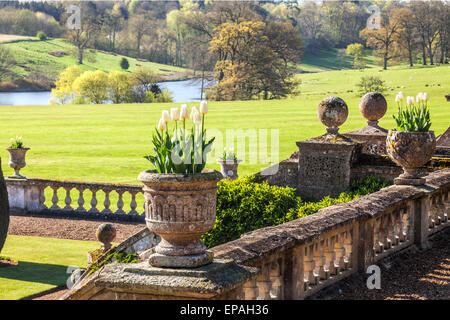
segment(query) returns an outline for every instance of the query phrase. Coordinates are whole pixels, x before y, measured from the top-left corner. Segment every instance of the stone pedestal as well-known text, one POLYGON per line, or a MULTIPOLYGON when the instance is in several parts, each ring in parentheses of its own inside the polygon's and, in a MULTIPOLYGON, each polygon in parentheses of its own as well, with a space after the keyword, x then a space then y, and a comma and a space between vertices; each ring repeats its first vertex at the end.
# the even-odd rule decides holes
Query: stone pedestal
POLYGON ((337 196, 342 192, 348 190, 350 186, 351 170, 352 163, 356 160, 362 145, 341 135, 327 134, 320 137, 298 142, 296 143, 299 148, 299 164, 297 192, 302 197, 311 197, 318 200, 326 196, 337 196))
POLYGON ((362 143, 362 152, 368 154, 377 154, 379 155, 386 154, 386 139, 388 130, 378 126, 378 124, 369 120, 367 126, 357 130, 345 133, 343 135, 351 139, 362 143))
POLYGON ((41 210, 41 201, 44 196, 44 191, 42 187, 31 182, 27 179, 6 178, 7 189, 8 191, 9 205, 11 209, 15 210, 31 212, 41 210))
POLYGON ((243 299, 243 287, 246 282, 255 278, 258 272, 257 268, 242 266, 238 265, 231 260, 216 260, 210 264, 197 268, 190 269, 186 268, 181 269, 150 267, 147 262, 128 264, 122 264, 114 263, 106 265, 103 269, 98 271, 88 278, 84 280, 60 299, 67 300, 158 300, 163 299, 167 300, 180 299, 243 299))

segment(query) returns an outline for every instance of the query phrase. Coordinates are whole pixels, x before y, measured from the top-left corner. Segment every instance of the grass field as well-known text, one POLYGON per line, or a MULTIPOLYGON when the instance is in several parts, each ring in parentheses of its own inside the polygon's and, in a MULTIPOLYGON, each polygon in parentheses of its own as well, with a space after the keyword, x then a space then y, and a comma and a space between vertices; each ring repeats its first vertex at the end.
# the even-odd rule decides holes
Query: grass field
MULTIPOLYGON (((51 39, 46 41, 32 40, 18 40, 6 41, 1 43, 10 50, 16 62, 13 70, 14 74, 14 78, 24 77, 33 72, 37 72, 51 78, 57 78, 61 71, 63 71, 66 67, 77 63, 77 59, 71 55, 66 55, 59 57, 52 56, 48 52, 61 51, 69 53, 76 48, 66 40, 62 39, 51 39)), ((94 50, 94 53, 90 55, 96 58, 94 62, 86 58, 80 67, 84 70, 95 70, 99 69, 106 72, 115 71, 122 71, 119 65, 120 59, 124 56, 99 52, 94 50)), ((141 67, 145 67, 150 68, 158 74, 169 77, 181 76, 187 69, 150 62, 139 61, 135 59, 127 57, 131 67, 127 70, 131 72, 141 67)))
POLYGON ((19 299, 66 284, 69 274, 67 272, 68 266, 81 267, 86 267, 87 252, 100 247, 98 242, 55 239, 9 235, 2 251, 1 255, 11 258, 14 261, 18 262, 18 266, 11 266, 4 268, 0 268, 0 300, 14 300, 19 299))
MULTIPOLYGON (((138 183, 135 178, 143 170, 151 168, 150 163, 142 157, 151 152, 151 140, 154 129, 162 110, 180 106, 173 104, 78 105, 54 106, 32 106, 0 107, 3 127, 0 133, 0 142, 7 148, 10 138, 20 135, 31 149, 27 155, 27 166, 22 174, 32 177, 72 180, 118 183, 138 183)), ((291 99, 267 101, 210 102, 206 128, 219 130, 215 149, 209 159, 214 161, 221 153, 226 142, 220 139, 220 132, 225 138, 227 129, 279 129, 279 159, 283 160, 296 150, 295 141, 320 135, 325 132, 325 127, 318 121, 316 112, 318 103, 324 98, 331 95, 339 96, 347 102, 350 110, 348 120, 341 128, 341 132, 357 129, 365 125, 365 121, 358 111, 359 98, 355 86, 362 75, 379 75, 393 91, 389 91, 385 94, 388 101, 388 112, 379 124, 388 129, 394 126, 392 115, 397 109, 394 99, 396 93, 402 89, 405 96, 425 91, 430 97, 432 128, 438 136, 450 125, 450 105, 443 96, 448 93, 450 81, 450 67, 444 65, 438 67, 394 67, 389 70, 380 72, 380 68, 371 68, 364 71, 346 70, 302 74, 301 95, 291 99)), ((249 163, 249 152, 244 156, 238 151, 238 155, 246 161, 240 165, 240 175, 256 172, 267 165, 263 163, 249 163)), ((0 154, 5 175, 11 174, 12 170, 7 165, 8 153, 2 147, 0 154)), ((212 163, 207 166, 218 169, 218 164, 212 163)), ((199 104, 189 103, 190 107, 199 104)))

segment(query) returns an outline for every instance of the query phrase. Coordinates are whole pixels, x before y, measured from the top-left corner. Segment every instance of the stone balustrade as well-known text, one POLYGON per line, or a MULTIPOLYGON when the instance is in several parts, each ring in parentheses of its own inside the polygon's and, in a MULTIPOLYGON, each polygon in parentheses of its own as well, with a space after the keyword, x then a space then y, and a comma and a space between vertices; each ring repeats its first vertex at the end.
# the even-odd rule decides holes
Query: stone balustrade
POLYGON ((405 186, 392 186, 350 202, 325 208, 314 214, 277 226, 260 229, 243 235, 240 239, 226 243, 211 249, 217 259, 231 259, 241 265, 259 268, 259 272, 256 278, 249 281, 243 285, 239 294, 247 300, 262 299, 303 299, 356 272, 365 272, 367 267, 392 254, 413 245, 423 248, 428 248, 428 238, 437 232, 449 226, 448 215, 450 211, 450 169, 430 173, 427 177, 427 184, 421 187, 405 186))
POLYGON ((8 191, 10 206, 12 210, 34 213, 69 214, 73 215, 106 218, 106 217, 129 220, 144 221, 143 194, 141 186, 108 184, 102 183, 88 183, 68 181, 49 180, 39 179, 11 179, 5 178, 8 191))
POLYGON ((395 185, 348 202, 321 209, 317 213, 276 226, 259 229, 243 235, 238 239, 209 249, 214 255, 216 266, 210 265, 199 269, 165 270, 163 275, 158 268, 150 268, 146 261, 137 264, 109 265, 86 278, 65 295, 62 299, 176 299, 182 297, 188 299, 225 299, 270 300, 304 299, 357 272, 365 273, 368 267, 397 252, 415 247, 425 249, 429 247, 429 238, 450 225, 448 215, 450 211, 450 168, 432 172, 426 176, 426 184, 422 186, 395 185), (192 284, 204 281, 213 290, 206 295, 205 287, 197 288, 192 284), (225 261, 233 261, 226 267, 220 267, 225 261), (159 283, 155 277, 162 277, 159 283))

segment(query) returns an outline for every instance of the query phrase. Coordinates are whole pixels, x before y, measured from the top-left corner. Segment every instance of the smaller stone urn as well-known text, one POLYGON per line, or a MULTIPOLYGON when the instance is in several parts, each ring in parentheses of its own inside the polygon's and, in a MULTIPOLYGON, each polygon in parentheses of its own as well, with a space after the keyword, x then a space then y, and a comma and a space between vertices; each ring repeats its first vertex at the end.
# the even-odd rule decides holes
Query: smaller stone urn
POLYGON ((233 180, 239 177, 237 172, 239 163, 243 161, 238 159, 234 160, 228 160, 218 159, 218 163, 220 164, 221 168, 221 172, 224 178, 233 180))
POLYGON ((404 173, 397 178, 394 179, 394 183, 398 185, 421 185, 427 181, 420 177, 420 168, 429 161, 434 153, 436 146, 436 139, 433 131, 423 132, 414 132, 389 130, 386 141, 386 150, 389 157, 397 164, 403 168, 404 173))
POLYGON ((199 238, 214 227, 216 219, 217 183, 223 177, 218 171, 206 169, 201 173, 193 174, 160 174, 153 170, 144 171, 137 177, 144 185, 146 223, 149 229, 161 237, 160 243, 154 248, 154 252, 149 258, 150 265, 156 267, 188 268, 199 267, 212 262, 213 253, 206 251, 206 247, 199 238))
POLYGON ((30 150, 30 148, 6 148, 10 154, 10 158, 8 164, 9 166, 15 170, 15 174, 11 176, 9 176, 9 178, 22 179, 26 179, 26 177, 19 174, 20 169, 24 168, 26 165, 25 159, 25 155, 28 150, 30 150))

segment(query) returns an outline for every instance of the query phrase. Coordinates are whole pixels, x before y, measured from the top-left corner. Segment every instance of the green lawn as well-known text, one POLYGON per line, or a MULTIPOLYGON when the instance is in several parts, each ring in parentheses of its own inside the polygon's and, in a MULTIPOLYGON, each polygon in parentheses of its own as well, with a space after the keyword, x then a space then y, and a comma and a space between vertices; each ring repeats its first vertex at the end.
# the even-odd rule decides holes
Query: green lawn
POLYGON ((86 267, 87 263, 87 252, 99 247, 99 242, 55 239, 34 237, 9 235, 1 254, 18 262, 18 266, 11 266, 4 268, 0 268, 0 300, 14 300, 19 299, 60 286, 65 285, 69 275, 67 272, 68 266, 79 267, 86 267))
MULTIPOLYGON (((0 107, 3 126, 0 132, 0 144, 7 148, 10 138, 19 135, 23 137, 25 144, 32 148, 27 155, 27 166, 22 172, 25 176, 41 178, 137 184, 136 176, 143 170, 151 168, 150 163, 142 157, 152 151, 151 141, 153 132, 162 110, 180 106, 180 104, 161 104, 83 105, 49 106, 30 106, 0 107)), ((437 67, 394 67, 386 71, 376 67, 363 71, 347 70, 300 74, 302 95, 291 99, 267 101, 210 102, 206 123, 208 129, 216 129, 215 149, 209 158, 212 162, 209 167, 218 169, 215 159, 220 156, 226 142, 221 136, 226 137, 226 129, 279 129, 279 159, 283 160, 297 149, 295 142, 323 134, 326 128, 318 121, 316 112, 317 106, 322 99, 331 95, 339 96, 347 102, 350 110, 348 121, 341 127, 341 132, 357 129, 365 125, 365 121, 358 111, 359 96, 357 95, 355 85, 363 75, 380 75, 393 90, 387 92, 388 112, 379 124, 387 129, 395 126, 392 116, 397 107, 394 101, 395 94, 402 89, 405 96, 415 95, 420 91, 429 92, 432 121, 432 128, 437 135, 443 132, 450 124, 449 104, 443 96, 449 92, 450 76, 450 66, 441 66, 437 67)), ((240 165, 240 174, 244 175, 256 172, 268 164, 259 162, 255 164, 249 163, 248 150, 245 157, 238 151, 238 156, 247 161, 240 165)), ((2 147, 0 152, 4 174, 9 176, 13 171, 7 166, 8 152, 2 147)), ((189 107, 195 105, 199 103, 189 103, 189 107)))
MULTIPOLYGON (((68 53, 76 48, 66 40, 62 39, 52 39, 47 41, 31 40, 19 40, 2 42, 11 52, 17 64, 14 68, 14 78, 23 77, 33 72, 37 72, 51 78, 56 78, 66 67, 77 63, 77 59, 74 56, 68 55, 57 57, 50 55, 49 52, 58 51, 63 51, 68 53)), ((124 56, 111 54, 95 51, 92 55, 95 59, 95 63, 85 58, 81 67, 84 71, 101 69, 106 72, 115 71, 120 71, 121 69, 119 65, 120 59, 124 56)), ((127 70, 131 72, 141 67, 147 67, 152 69, 158 74, 166 76, 183 73, 187 69, 150 62, 144 62, 131 58, 127 57, 131 67, 127 70)))

